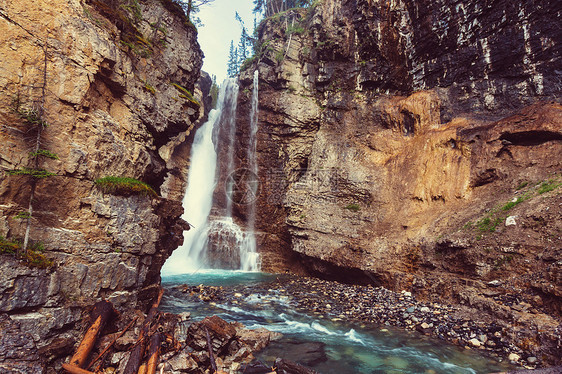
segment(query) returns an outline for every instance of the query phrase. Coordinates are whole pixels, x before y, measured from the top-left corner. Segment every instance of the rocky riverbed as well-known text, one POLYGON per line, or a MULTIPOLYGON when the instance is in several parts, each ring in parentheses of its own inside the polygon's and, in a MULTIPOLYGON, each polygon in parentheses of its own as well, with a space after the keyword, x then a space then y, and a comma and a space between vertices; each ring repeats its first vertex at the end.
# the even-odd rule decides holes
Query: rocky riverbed
POLYGON ((381 287, 351 285, 311 278, 281 276, 275 281, 259 284, 227 286, 181 285, 169 290, 171 296, 210 303, 234 306, 244 304, 251 298, 254 307, 268 309, 269 299, 266 295, 275 295, 277 299, 282 299, 292 308, 303 313, 311 314, 321 319, 327 319, 335 322, 340 321, 353 322, 383 330, 391 326, 417 331, 422 334, 438 338, 464 348, 481 352, 485 355, 495 356, 499 361, 508 360, 511 364, 531 369, 543 366, 540 358, 515 345, 509 327, 500 322, 491 322, 468 307, 447 305, 447 303, 426 303, 418 301, 409 291, 393 292, 381 287))

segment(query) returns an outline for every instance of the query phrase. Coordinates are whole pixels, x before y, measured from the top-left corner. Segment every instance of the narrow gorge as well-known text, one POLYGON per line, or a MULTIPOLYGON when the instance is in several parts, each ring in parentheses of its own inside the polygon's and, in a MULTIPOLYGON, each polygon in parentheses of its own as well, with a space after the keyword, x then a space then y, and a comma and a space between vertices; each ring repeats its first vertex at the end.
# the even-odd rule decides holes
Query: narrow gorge
MULTIPOLYGON (((119 314, 95 349, 111 348, 109 358, 101 359, 95 372, 129 373, 134 347, 148 345, 142 331, 156 318, 152 336, 163 335, 161 373, 240 372, 269 355, 297 357, 311 347, 318 349, 305 364, 321 372, 379 372, 474 373, 562 366, 562 28, 562 6, 558 1, 337 0, 299 1, 266 0, 267 17, 260 21, 252 38, 255 54, 243 62, 238 76, 222 82, 214 108, 210 75, 202 71, 203 55, 190 11, 199 2, 167 0, 59 0, 31 2, 4 0, 0 2, 0 268, 0 371, 8 373, 57 373, 74 353, 90 323, 88 316, 100 300, 108 300, 119 314), (254 353, 298 327, 301 334, 329 336, 323 343, 286 341, 254 360, 254 353), (426 336, 466 349, 467 353, 435 353, 437 345, 426 336), (377 357, 403 346, 411 347, 409 364, 398 354, 377 357), (217 286, 195 283, 209 275, 220 278, 217 286), (354 352, 337 339, 359 345, 354 352), (246 330, 240 323, 272 330, 246 330), (154 315, 165 288, 161 313, 154 315), (344 364, 350 356, 361 363, 344 364)), ((282 365, 273 372, 300 373, 310 369, 282 365)))

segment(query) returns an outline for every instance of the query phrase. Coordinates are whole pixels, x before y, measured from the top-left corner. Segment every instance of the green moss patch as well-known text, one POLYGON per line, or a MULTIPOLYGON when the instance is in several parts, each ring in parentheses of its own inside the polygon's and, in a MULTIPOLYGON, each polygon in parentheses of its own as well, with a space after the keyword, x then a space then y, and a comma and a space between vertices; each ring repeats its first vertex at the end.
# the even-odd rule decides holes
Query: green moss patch
POLYGON ((18 169, 6 171, 9 175, 27 175, 37 179, 40 179, 48 177, 54 176, 57 174, 50 172, 49 172, 43 169, 42 169, 21 168, 23 169, 18 169))
POLYGON ((154 197, 158 197, 158 194, 154 190, 154 189, 147 184, 134 178, 109 176, 95 180, 95 185, 105 193, 108 193, 118 195, 142 195, 154 197))

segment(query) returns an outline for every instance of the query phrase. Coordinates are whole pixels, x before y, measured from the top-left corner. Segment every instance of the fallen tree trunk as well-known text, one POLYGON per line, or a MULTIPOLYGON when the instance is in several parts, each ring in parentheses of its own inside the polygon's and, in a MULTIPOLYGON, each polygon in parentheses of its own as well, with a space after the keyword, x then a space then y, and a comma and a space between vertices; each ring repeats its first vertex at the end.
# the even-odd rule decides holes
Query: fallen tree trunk
POLYGON ((162 340, 162 334, 158 332, 153 335, 150 340, 148 356, 147 369, 146 374, 155 374, 157 368, 160 355, 160 348, 162 340))
POLYGON ((146 341, 148 337, 152 321, 155 317, 164 292, 165 291, 161 288, 158 295, 156 301, 152 305, 151 309, 150 309, 142 329, 132 351, 126 366, 122 374, 139 374, 139 369, 145 352, 146 346, 146 341))
POLYGON ((80 368, 75 366, 67 363, 63 363, 62 366, 66 371, 72 374, 94 374, 96 373, 80 368))
POLYGON ((145 347, 144 340, 143 331, 141 331, 139 338, 135 346, 131 352, 129 359, 125 368, 122 374, 138 374, 140 365, 144 354, 145 347))
POLYGON ((102 357, 115 343, 132 325, 137 319, 137 317, 135 317, 124 329, 124 330, 119 333, 113 340, 110 344, 108 344, 102 352, 98 354, 95 359, 91 361, 89 365, 85 369, 90 369, 94 363, 102 357))
POLYGON ((91 316, 92 323, 76 351, 69 362, 70 365, 78 368, 82 368, 86 362, 90 353, 92 350, 99 336, 106 324, 116 312, 115 311, 112 304, 109 301, 103 300, 95 304, 91 316))
POLYGON ((207 344, 210 362, 213 372, 217 372, 217 368, 213 350, 211 340, 210 335, 206 326, 205 329, 207 344))

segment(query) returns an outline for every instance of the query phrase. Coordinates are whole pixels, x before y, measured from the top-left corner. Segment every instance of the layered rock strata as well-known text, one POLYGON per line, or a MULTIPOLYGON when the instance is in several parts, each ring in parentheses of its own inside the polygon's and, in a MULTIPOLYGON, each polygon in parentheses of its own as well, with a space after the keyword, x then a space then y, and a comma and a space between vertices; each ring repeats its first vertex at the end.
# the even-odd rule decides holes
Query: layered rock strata
POLYGON ((30 237, 33 243, 42 243, 47 258, 53 261, 53 266, 46 268, 29 267, 9 254, 0 254, 0 314, 5 313, 34 339, 30 342, 39 348, 50 343, 54 336, 73 339, 82 307, 104 297, 118 307, 142 307, 154 293, 160 280, 160 268, 168 256, 183 240, 182 232, 189 227, 180 217, 182 213, 181 198, 185 177, 172 157, 176 145, 190 134, 202 110, 199 100, 192 96, 203 59, 194 30, 179 6, 170 1, 55 0, 48 2, 4 1, 0 6, 0 88, 3 93, 0 98, 0 235, 11 240, 25 237, 26 219, 16 219, 19 213, 27 211, 34 182, 30 237), (96 188, 95 180, 106 176, 131 177, 148 183, 161 197, 124 192, 118 196, 96 188), (55 174, 35 181, 28 175, 10 175, 12 171, 34 166, 55 174), (45 124, 39 137, 32 131, 32 116, 38 117, 45 124), (40 157, 34 162, 37 141, 53 157, 40 157))
MULTIPOLYGON (((242 74, 238 113, 239 122, 246 121, 253 71, 260 70, 260 93, 258 147, 261 189, 258 205, 259 246, 265 270, 302 272, 348 281, 382 285, 395 290, 412 289, 420 297, 466 304, 497 319, 519 324, 520 344, 544 350, 546 363, 558 360, 555 351, 560 342, 555 332, 560 317, 559 256, 561 252, 560 201, 562 134, 559 73, 560 55, 559 5, 553 2, 511 4, 507 2, 345 1, 324 0, 306 10, 293 9, 264 21, 259 28, 260 44, 258 54, 242 74), (518 308, 506 308, 501 298, 516 297, 518 308)), ((248 143, 248 134, 241 133, 240 150, 248 143)), ((244 219, 244 208, 237 213, 244 219)))

